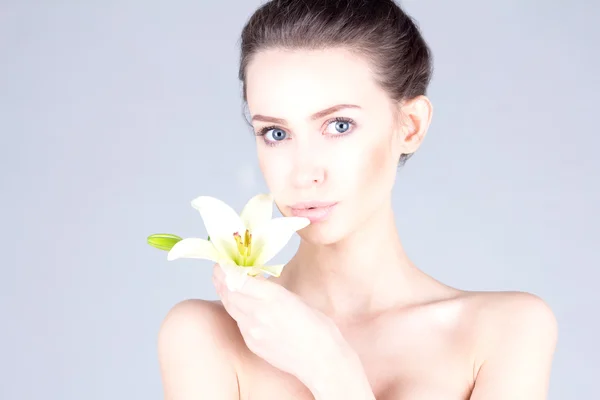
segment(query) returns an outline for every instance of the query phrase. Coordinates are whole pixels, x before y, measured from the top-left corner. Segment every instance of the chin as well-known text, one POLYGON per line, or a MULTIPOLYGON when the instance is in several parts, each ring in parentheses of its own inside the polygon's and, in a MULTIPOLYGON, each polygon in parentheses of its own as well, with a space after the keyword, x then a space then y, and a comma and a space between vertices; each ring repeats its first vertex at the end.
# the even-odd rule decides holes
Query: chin
POLYGON ((346 230, 341 226, 339 222, 337 223, 333 220, 312 223, 298 232, 299 236, 306 242, 316 245, 322 245, 322 246, 334 244, 342 240, 347 234, 346 230))

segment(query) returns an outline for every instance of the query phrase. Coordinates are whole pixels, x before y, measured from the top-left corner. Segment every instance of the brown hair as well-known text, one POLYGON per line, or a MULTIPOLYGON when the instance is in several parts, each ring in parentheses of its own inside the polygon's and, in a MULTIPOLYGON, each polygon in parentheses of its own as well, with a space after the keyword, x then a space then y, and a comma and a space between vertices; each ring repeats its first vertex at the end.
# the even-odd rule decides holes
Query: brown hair
MULTIPOLYGON (((369 60, 375 73, 375 79, 393 100, 400 102, 425 94, 433 72, 431 52, 413 19, 409 16, 392 0, 271 0, 259 7, 244 26, 241 36, 241 53, 239 71, 239 78, 242 83, 243 99, 247 103, 246 82, 246 70, 254 55, 261 50, 276 48, 281 49, 306 49, 345 48, 369 60)), ((399 161, 401 165, 412 155, 403 153, 399 161)))

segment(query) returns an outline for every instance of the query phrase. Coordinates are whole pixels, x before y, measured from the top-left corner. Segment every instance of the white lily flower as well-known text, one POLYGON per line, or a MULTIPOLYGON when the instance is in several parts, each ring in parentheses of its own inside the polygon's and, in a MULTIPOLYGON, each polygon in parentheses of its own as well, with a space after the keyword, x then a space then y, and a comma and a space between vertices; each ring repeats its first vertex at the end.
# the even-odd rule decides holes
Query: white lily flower
POLYGON ((275 265, 266 265, 288 242, 293 233, 307 226, 310 222, 307 218, 297 217, 286 217, 272 218, 273 198, 270 194, 259 194, 249 200, 239 215, 235 210, 222 201, 210 196, 199 196, 191 202, 192 206, 199 211, 209 236, 209 240, 198 238, 188 238, 178 241, 169 251, 168 260, 183 258, 193 258, 210 260, 220 264, 225 273, 227 287, 233 291, 241 287, 249 276, 255 276, 263 272, 273 276, 279 276, 285 264, 275 265))

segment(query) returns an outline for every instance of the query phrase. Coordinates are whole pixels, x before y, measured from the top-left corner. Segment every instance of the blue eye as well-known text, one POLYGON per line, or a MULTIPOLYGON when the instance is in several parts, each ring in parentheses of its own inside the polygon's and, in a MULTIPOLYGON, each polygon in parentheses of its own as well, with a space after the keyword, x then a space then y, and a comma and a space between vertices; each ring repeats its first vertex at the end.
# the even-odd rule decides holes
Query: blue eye
POLYGON ((258 136, 262 136, 265 143, 270 146, 275 146, 279 144, 278 142, 281 142, 287 139, 287 133, 283 130, 275 126, 269 126, 261 129, 257 134, 258 136), (272 136, 272 138, 268 138, 268 136, 272 136), (271 135, 268 133, 272 133, 271 135))
POLYGON ((334 124, 335 130, 335 132, 334 132, 329 133, 335 136, 339 136, 343 134, 345 134, 350 130, 351 126, 354 122, 350 119, 341 117, 337 117, 328 124, 328 126, 334 124))
POLYGON ((266 131, 265 130, 265 135, 266 137, 269 132, 272 132, 272 140, 275 141, 280 141, 285 139, 286 137, 286 132, 278 128, 274 128, 266 131))
POLYGON ((340 133, 345 133, 349 128, 349 122, 347 121, 333 121, 333 122, 335 125, 335 129, 340 133))

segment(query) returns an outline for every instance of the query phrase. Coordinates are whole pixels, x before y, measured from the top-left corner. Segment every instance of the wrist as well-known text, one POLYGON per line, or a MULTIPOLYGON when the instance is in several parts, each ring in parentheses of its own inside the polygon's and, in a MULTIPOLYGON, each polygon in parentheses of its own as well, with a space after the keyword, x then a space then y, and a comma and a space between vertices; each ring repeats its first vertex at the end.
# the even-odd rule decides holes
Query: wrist
POLYGON ((325 360, 317 367, 312 379, 307 385, 316 400, 329 400, 333 399, 358 400, 375 400, 373 393, 362 364, 357 354, 348 346, 343 346, 339 350, 336 355, 325 360))

